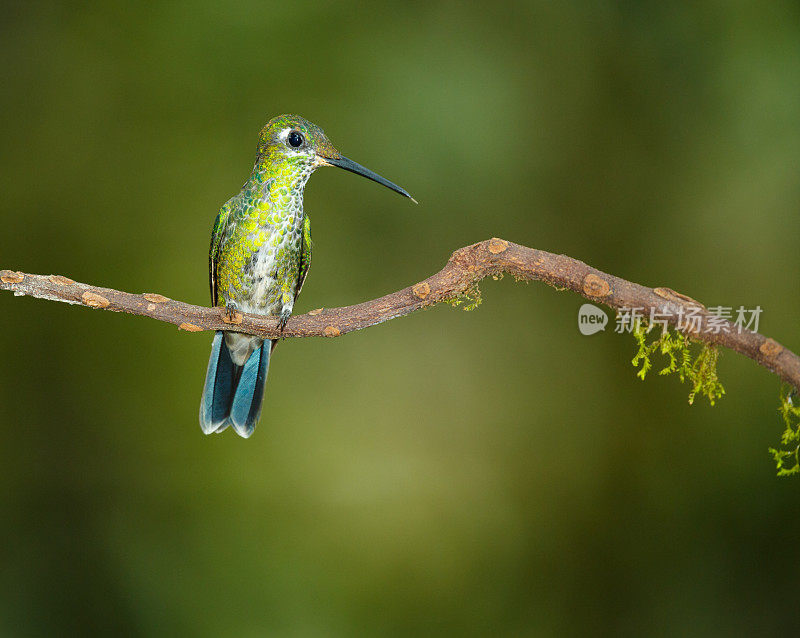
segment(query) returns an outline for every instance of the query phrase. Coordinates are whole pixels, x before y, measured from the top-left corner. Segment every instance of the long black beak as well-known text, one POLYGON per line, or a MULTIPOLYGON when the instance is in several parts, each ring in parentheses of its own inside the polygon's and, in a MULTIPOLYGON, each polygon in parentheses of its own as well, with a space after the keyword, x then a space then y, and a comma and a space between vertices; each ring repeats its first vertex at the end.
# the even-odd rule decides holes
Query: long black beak
POLYGON ((363 176, 380 184, 410 199, 416 204, 417 202, 407 191, 377 174, 363 166, 345 157, 337 158, 325 158, 325 161, 329 164, 363 176))

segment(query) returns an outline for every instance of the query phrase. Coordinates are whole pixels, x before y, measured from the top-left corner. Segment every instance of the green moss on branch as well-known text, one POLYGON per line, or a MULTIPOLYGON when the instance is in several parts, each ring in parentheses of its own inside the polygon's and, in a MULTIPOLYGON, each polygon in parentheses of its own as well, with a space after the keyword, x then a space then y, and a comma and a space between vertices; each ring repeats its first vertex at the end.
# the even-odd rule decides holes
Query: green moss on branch
POLYGON ((687 382, 692 386, 687 399, 692 405, 697 394, 705 396, 713 406, 716 400, 726 393, 717 376, 716 366, 719 353, 717 348, 714 344, 696 342, 681 332, 665 327, 655 339, 650 337, 654 326, 648 325, 643 321, 638 321, 634 327, 632 333, 639 348, 632 360, 632 365, 639 368, 637 375, 643 381, 653 366, 652 357, 657 354, 662 356, 665 365, 657 374, 662 375, 676 374, 681 382, 687 382))

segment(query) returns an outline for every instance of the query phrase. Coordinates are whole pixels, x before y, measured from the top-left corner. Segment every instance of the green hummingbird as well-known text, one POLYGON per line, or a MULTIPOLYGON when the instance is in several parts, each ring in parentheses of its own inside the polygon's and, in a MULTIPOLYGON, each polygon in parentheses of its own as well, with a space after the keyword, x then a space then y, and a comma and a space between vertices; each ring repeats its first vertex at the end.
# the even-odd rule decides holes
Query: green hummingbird
MULTIPOLYGON (((255 163, 250 176, 239 192, 222 206, 214 222, 209 255, 209 274, 212 304, 224 307, 232 319, 238 311, 278 317, 281 330, 289 319, 310 267, 312 245, 309 219, 303 208, 304 187, 311 174, 321 166, 336 166, 371 179, 416 202, 405 190, 357 163, 341 155, 318 126, 296 115, 287 114, 272 118, 260 132, 255 163)), ((200 408, 200 425, 205 434, 220 432, 230 426, 243 438, 251 435, 260 416, 269 362, 277 340, 266 343, 263 339, 235 332, 217 331, 213 341, 200 408)))

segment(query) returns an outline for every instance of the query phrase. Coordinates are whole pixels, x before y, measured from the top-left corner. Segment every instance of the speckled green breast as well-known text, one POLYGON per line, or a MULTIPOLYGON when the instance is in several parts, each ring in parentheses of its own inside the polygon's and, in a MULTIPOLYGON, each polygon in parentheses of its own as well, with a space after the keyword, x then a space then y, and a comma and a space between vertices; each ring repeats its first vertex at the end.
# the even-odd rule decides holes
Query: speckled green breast
POLYGON ((302 247, 303 221, 303 187, 309 175, 292 175, 291 188, 280 176, 268 177, 254 174, 239 193, 228 202, 230 209, 223 240, 220 245, 217 270, 219 296, 218 303, 222 305, 233 301, 241 311, 261 314, 278 315, 291 312, 298 284, 302 247))

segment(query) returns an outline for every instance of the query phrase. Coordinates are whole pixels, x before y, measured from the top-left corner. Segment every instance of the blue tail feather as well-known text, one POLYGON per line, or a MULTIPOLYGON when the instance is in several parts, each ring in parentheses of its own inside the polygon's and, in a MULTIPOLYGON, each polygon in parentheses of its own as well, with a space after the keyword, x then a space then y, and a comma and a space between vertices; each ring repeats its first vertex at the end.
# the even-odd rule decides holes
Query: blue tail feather
POLYGON ((251 435, 260 416, 264 393, 264 387, 267 375, 270 355, 270 345, 264 344, 258 348, 254 350, 243 367, 232 402, 230 412, 230 422, 236 432, 241 436, 246 438, 251 435))
POLYGON ((237 366, 233 362, 222 331, 217 331, 212 346, 200 408, 200 425, 205 434, 224 431, 230 424, 238 434, 246 438, 251 435, 260 416, 271 351, 273 343, 266 342, 253 351, 243 366, 237 366))
POLYGON ((200 409, 200 424, 204 433, 208 434, 215 432, 226 424, 227 418, 227 406, 224 406, 224 396, 233 390, 224 391, 232 384, 234 376, 234 369, 230 356, 224 343, 224 334, 219 330, 215 335, 209 360, 200 409))

